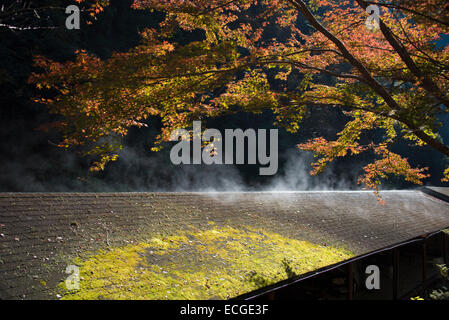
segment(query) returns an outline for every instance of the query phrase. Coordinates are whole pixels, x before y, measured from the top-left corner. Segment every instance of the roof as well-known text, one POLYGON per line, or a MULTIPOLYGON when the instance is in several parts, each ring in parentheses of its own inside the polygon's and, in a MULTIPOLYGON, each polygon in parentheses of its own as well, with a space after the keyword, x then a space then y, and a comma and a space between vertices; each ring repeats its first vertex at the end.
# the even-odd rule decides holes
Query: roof
POLYGON ((443 187, 424 187, 423 190, 425 193, 435 197, 444 201, 449 202, 449 188, 443 187))
POLYGON ((0 193, 0 299, 36 298, 99 299, 215 299, 231 298, 282 280, 402 242, 449 226, 449 204, 419 191, 390 191, 381 193, 383 206, 372 192, 343 192, 159 193, 0 193), (65 272, 68 264, 80 267, 80 290, 68 291, 64 281, 68 276, 65 272))

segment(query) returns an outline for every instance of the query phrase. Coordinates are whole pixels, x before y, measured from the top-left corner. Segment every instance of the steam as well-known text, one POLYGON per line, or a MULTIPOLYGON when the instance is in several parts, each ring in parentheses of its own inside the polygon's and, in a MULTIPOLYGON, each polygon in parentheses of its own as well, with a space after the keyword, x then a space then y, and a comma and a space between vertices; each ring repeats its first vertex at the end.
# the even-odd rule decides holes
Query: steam
MULTIPOLYGON (((130 148, 125 148, 120 155, 120 163, 116 168, 112 167, 107 174, 105 181, 109 180, 108 187, 115 191, 132 191, 197 192, 219 192, 228 191, 232 192, 255 191, 268 191, 345 190, 358 188, 354 182, 335 174, 332 166, 321 175, 317 176, 310 176, 310 164, 314 158, 310 153, 301 152, 295 148, 285 152, 283 156, 285 164, 283 169, 273 176, 258 180, 259 177, 250 177, 255 181, 248 182, 238 165, 208 165, 204 164, 198 165, 173 165, 170 160, 168 151, 153 154, 151 159, 130 148)), ((258 172, 259 165, 254 165, 256 176, 258 172)))
POLYGON ((296 149, 287 151, 287 161, 285 165, 284 172, 280 175, 275 176, 273 181, 263 189, 266 191, 311 191, 334 190, 349 190, 357 187, 355 182, 351 181, 347 178, 342 178, 334 172, 332 164, 325 172, 317 176, 311 176, 310 173, 313 156, 309 153, 301 152, 296 149))
POLYGON ((118 161, 109 164, 104 172, 95 174, 89 173, 88 168, 79 155, 63 150, 51 145, 41 137, 26 135, 20 143, 14 144, 0 155, 0 192, 167 192, 215 192, 272 191, 345 190, 358 188, 356 184, 349 177, 344 177, 331 166, 320 176, 310 176, 310 164, 313 159, 312 155, 294 148, 282 153, 279 160, 283 163, 275 176, 258 176, 260 164, 243 167, 236 165, 173 165, 170 160, 170 146, 159 152, 149 152, 149 147, 143 144, 135 146, 127 146, 122 150, 118 161))

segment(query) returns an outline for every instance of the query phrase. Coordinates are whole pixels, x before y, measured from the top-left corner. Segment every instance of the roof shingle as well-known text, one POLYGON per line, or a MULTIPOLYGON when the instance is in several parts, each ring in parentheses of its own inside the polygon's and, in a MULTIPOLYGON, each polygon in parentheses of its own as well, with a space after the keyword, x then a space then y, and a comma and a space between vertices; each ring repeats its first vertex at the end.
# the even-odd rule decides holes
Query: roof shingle
MULTIPOLYGON (((449 227, 449 204, 418 191, 393 191, 380 193, 386 205, 380 204, 372 192, 295 192, 273 193, 266 192, 244 193, 44 193, 5 193, 0 195, 0 299, 35 298, 56 298, 54 288, 67 276, 64 272, 69 260, 78 256, 87 257, 86 252, 98 253, 99 249, 120 247, 145 243, 156 238, 167 239, 183 232, 185 236, 193 230, 246 230, 248 237, 254 236, 253 232, 282 238, 316 244, 321 248, 330 247, 341 248, 357 255, 366 253, 444 228, 449 227)), ((174 259, 181 267, 183 260, 174 259)), ((248 242, 248 246, 258 246, 260 242, 255 245, 248 242)))

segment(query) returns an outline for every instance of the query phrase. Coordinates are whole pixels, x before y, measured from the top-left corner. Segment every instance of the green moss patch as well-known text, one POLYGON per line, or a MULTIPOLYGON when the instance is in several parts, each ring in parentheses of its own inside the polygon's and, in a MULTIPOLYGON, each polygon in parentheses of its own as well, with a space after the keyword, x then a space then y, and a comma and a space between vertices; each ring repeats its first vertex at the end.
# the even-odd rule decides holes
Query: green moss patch
POLYGON ((75 262, 80 268, 80 289, 76 291, 66 290, 64 281, 60 284, 62 299, 228 299, 280 281, 293 276, 301 274, 348 259, 354 255, 350 252, 341 248, 325 247, 308 242, 284 237, 278 234, 246 227, 242 228, 212 226, 209 230, 186 231, 172 236, 161 238, 153 238, 139 244, 99 251, 85 260, 75 262))

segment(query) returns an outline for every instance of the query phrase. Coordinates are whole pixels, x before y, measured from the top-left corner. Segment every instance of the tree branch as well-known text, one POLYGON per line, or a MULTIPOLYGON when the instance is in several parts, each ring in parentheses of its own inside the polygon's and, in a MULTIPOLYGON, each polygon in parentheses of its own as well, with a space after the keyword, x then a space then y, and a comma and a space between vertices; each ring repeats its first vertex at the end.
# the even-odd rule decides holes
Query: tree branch
POLYGON ((438 23, 449 27, 449 23, 435 18, 425 14, 419 12, 415 10, 398 5, 390 3, 386 3, 373 1, 366 1, 366 3, 384 7, 388 8, 392 8, 400 10, 411 13, 418 16, 422 17, 436 23, 438 23))
MULTIPOLYGON (((376 80, 372 77, 370 73, 360 61, 349 52, 344 43, 324 27, 315 17, 304 2, 301 0, 286 0, 299 10, 314 28, 334 43, 351 65, 359 71, 367 84, 379 95, 392 110, 399 110, 401 109, 398 103, 393 98, 389 92, 376 80)), ((449 156, 449 147, 427 134, 405 118, 400 120, 416 133, 414 134, 427 144, 447 156, 449 156)), ((385 26, 382 21, 379 22, 385 26)))
MULTIPOLYGON (((437 84, 430 78, 425 75, 419 68, 415 63, 409 54, 406 48, 400 43, 397 40, 390 28, 379 18, 380 29, 382 33, 386 39, 395 50, 409 69, 418 79, 421 83, 423 88, 447 107, 449 107, 449 99, 441 91, 437 84)), ((365 11, 368 6, 367 2, 363 0, 356 0, 360 7, 362 7, 365 11)))

